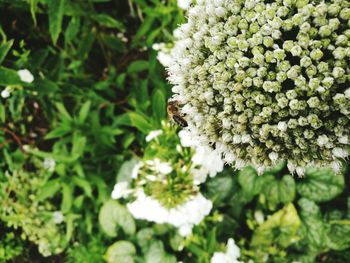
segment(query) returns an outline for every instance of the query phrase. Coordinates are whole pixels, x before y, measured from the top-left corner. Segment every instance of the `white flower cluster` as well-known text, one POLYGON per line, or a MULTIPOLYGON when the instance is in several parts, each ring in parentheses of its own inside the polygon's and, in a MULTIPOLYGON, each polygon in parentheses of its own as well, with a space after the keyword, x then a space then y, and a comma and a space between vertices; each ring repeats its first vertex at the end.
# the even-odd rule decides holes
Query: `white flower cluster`
POLYGON ((240 263, 242 262, 237 259, 240 257, 240 251, 239 247, 235 244, 235 241, 231 238, 230 238, 227 243, 227 249, 226 253, 222 252, 215 252, 212 257, 211 259, 211 263, 240 263))
POLYGON ((207 146, 201 146, 199 142, 194 138, 192 136, 189 130, 184 129, 179 132, 180 141, 182 146, 187 147, 191 147, 196 151, 192 157, 192 161, 193 165, 191 168, 191 172, 193 176, 195 184, 199 184, 204 183, 208 176, 213 177, 218 173, 223 171, 224 166, 224 162, 221 157, 221 154, 207 146))
POLYGON ((203 219, 206 216, 210 213, 212 206, 212 202, 204 197, 199 193, 184 203, 173 208, 168 209, 162 206, 159 201, 151 197, 146 195, 142 189, 139 189, 137 192, 135 201, 127 204, 127 208, 134 217, 138 219, 142 219, 154 222, 161 224, 167 223, 172 225, 178 228, 181 235, 186 236, 191 235, 193 226, 199 224, 203 219))
POLYGON ((203 145, 210 147, 224 156, 225 161, 238 169, 253 163, 259 173, 283 160, 287 161, 288 170, 302 176, 307 166, 330 166, 338 173, 341 168, 340 160, 348 157, 350 125, 350 2, 346 0, 321 1, 315 0, 277 0, 273 1, 253 0, 197 0, 188 10, 188 21, 173 33, 177 40, 171 52, 172 61, 168 68, 170 81, 173 85, 174 98, 183 105, 182 110, 191 133, 203 145))
POLYGON ((148 145, 145 149, 145 157, 141 160, 135 163, 130 170, 130 181, 119 181, 114 187, 112 194, 113 199, 130 198, 131 202, 127 204, 128 209, 135 218, 142 219, 158 223, 167 223, 172 225, 179 229, 180 234, 184 236, 191 234, 193 226, 198 224, 210 213, 212 206, 212 202, 204 197, 199 191, 198 185, 204 182, 209 174, 210 178, 223 170, 224 163, 220 155, 206 147, 200 147, 197 142, 190 137, 190 133, 183 129, 179 134, 179 139, 176 135, 176 129, 168 123, 163 123, 163 129, 152 131, 146 136, 146 141, 148 145), (147 155, 151 153, 152 159, 147 155), (171 148, 167 148, 167 142, 171 148), (176 149, 171 149, 176 145, 176 149), (178 143, 181 142, 182 146, 178 143))

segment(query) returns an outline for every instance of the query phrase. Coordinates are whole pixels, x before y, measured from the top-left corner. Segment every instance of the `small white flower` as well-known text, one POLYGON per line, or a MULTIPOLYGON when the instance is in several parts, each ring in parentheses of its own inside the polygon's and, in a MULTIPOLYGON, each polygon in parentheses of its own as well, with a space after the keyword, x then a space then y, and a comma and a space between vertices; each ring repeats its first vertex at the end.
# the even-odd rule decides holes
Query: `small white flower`
POLYGON ((17 72, 21 80, 22 81, 28 83, 32 83, 34 80, 34 78, 31 72, 27 69, 21 69, 23 70, 18 70, 17 72))
POLYGON ((286 122, 284 121, 280 121, 277 125, 277 127, 280 131, 285 132, 287 130, 288 126, 286 122))
POLYGON ((322 135, 318 137, 317 140, 317 144, 321 147, 325 146, 329 141, 328 137, 326 135, 322 135))
POLYGON ((278 153, 274 152, 270 152, 272 153, 269 153, 269 157, 272 162, 275 163, 278 159, 278 153))
POLYGON ((159 51, 157 57, 158 61, 165 67, 167 67, 171 65, 172 60, 171 55, 165 52, 159 51))
POLYGON ((64 216, 61 211, 55 211, 54 213, 53 211, 52 218, 55 224, 61 224, 64 220, 64 216))
POLYGON ((227 248, 226 253, 222 252, 215 252, 212 257, 211 259, 211 263, 240 263, 242 262, 237 259, 240 257, 240 251, 239 247, 235 244, 234 239, 230 238, 227 243, 227 248))
POLYGON ((337 147, 333 149, 332 152, 335 157, 344 159, 345 158, 348 156, 348 151, 345 149, 338 147, 337 147))
POLYGON ((254 216, 255 220, 259 223, 257 224, 262 224, 264 221, 264 215, 262 211, 261 210, 257 210, 254 212, 254 216))
POLYGON ((162 134, 164 132, 161 130, 153 130, 155 131, 151 131, 146 137, 145 140, 148 142, 152 140, 162 134))
POLYGON ((1 96, 2 98, 6 98, 10 97, 11 93, 9 87, 6 87, 3 91, 2 89, 1 96))
POLYGON ((45 158, 43 163, 43 167, 49 171, 52 172, 55 170, 56 163, 54 159, 50 158, 45 158))
POLYGON ((192 0, 178 0, 177 3, 178 3, 178 7, 182 9, 187 10, 190 6, 192 2, 192 0))
POLYGON ((181 235, 187 236, 191 234, 193 226, 199 224, 203 219, 206 216, 210 213, 212 206, 212 202, 204 197, 199 193, 186 202, 173 208, 168 209, 164 207, 155 199, 151 197, 146 195, 142 189, 139 189, 136 194, 137 199, 133 202, 126 205, 130 213, 137 219, 143 219, 149 221, 155 222, 161 224, 167 223, 172 225, 179 229, 181 235))
POLYGON ((114 199, 127 198, 132 191, 133 190, 129 189, 129 183, 124 181, 116 184, 115 185, 111 195, 112 199, 114 199))
POLYGON ((191 135, 191 133, 190 131, 186 129, 182 129, 178 134, 178 135, 180 139, 181 145, 184 147, 190 147, 194 145, 194 141, 191 135))

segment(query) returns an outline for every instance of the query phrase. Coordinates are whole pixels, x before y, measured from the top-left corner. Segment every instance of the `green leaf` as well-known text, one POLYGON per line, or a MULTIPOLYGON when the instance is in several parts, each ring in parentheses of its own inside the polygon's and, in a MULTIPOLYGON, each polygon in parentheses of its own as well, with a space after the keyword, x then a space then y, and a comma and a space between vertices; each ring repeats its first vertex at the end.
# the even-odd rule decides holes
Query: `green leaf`
POLYGON ((5 123, 6 119, 6 111, 4 105, 0 104, 0 122, 5 123))
POLYGON ((166 114, 166 99, 164 94, 161 90, 157 89, 154 94, 153 97, 152 105, 153 107, 153 112, 159 122, 165 118, 166 114))
POLYGON ((36 11, 37 5, 39 0, 29 0, 30 4, 30 10, 33 21, 35 26, 37 25, 36 15, 36 11))
POLYGON ((117 29, 121 31, 124 31, 125 28, 124 27, 123 23, 122 23, 119 21, 106 14, 95 14, 97 15, 92 15, 91 18, 101 25, 109 28, 113 28, 117 29))
POLYGON ((144 60, 136 60, 138 61, 133 61, 128 67, 127 72, 130 73, 136 73, 144 71, 148 69, 149 67, 149 62, 144 60))
POLYGON ((268 247, 273 244, 277 244, 283 248, 288 247, 297 237, 297 233, 301 223, 300 219, 294 206, 291 202, 290 204, 288 204, 282 209, 276 212, 272 215, 262 224, 255 230, 251 242, 251 246, 256 247, 268 247))
POLYGON ((135 223, 133 218, 125 207, 121 205, 115 200, 107 200, 102 207, 99 214, 99 222, 101 227, 106 234, 111 237, 116 237, 118 228, 119 226, 127 234, 132 235, 135 233, 136 229, 135 223))
POLYGON ((56 107, 60 114, 59 116, 62 120, 71 121, 72 121, 72 117, 71 116, 66 109, 64 105, 65 104, 60 103, 56 103, 56 107))
POLYGON ((151 228, 144 228, 137 232, 136 237, 138 245, 141 247, 143 252, 145 252, 149 247, 154 239, 154 230, 151 228))
POLYGON ((59 179, 54 179, 47 182, 39 189, 39 194, 38 192, 37 199, 38 201, 42 201, 48 198, 50 198, 54 196, 59 190, 61 188, 61 184, 59 179))
POLYGON ((116 242, 110 246, 108 248, 104 256, 104 258, 107 262, 108 263, 135 263, 134 258, 136 255, 136 250, 134 246, 131 242, 127 241, 118 241, 116 242))
POLYGON ((86 179, 76 176, 74 176, 73 179, 74 184, 80 187, 84 191, 85 195, 91 198, 92 196, 92 188, 90 184, 86 179))
POLYGON ((2 63, 12 46, 14 42, 14 40, 10 40, 6 42, 1 44, 0 47, 0 64, 2 63))
POLYGON ((296 188, 299 194, 304 197, 316 202, 321 202, 328 201, 332 199, 341 193, 344 189, 344 177, 342 174, 336 175, 329 169, 318 169, 314 168, 306 170, 305 178, 301 179, 296 188))
POLYGON ((334 250, 344 250, 350 247, 350 220, 333 220, 325 224, 326 230, 326 235, 327 247, 328 247, 334 250))
POLYGON ((67 213, 71 209, 73 202, 73 190, 71 186, 65 183, 62 186, 62 195, 61 210, 63 213, 67 213))
POLYGON ((242 188, 244 192, 252 197, 259 193, 261 189, 261 177, 258 176, 256 172, 252 167, 248 166, 239 172, 238 177, 238 181, 242 188))
POLYGON ((49 27, 49 32, 50 32, 53 43, 56 44, 60 33, 61 31, 62 22, 64 14, 65 2, 65 0, 46 0, 48 7, 49 27))
POLYGON ((206 184, 207 189, 209 197, 214 200, 218 202, 222 201, 229 196, 233 186, 233 182, 232 175, 227 175, 229 176, 217 176, 209 180, 206 184))
POLYGON ((177 262, 176 258, 172 255, 167 254, 164 249, 163 243, 160 241, 156 241, 152 243, 148 251, 145 256, 145 263, 175 263, 177 262))
POLYGON ((305 198, 302 198, 297 202, 300 207, 300 214, 302 221, 302 233, 304 234, 304 238, 308 247, 313 251, 319 252, 324 248, 325 244, 326 235, 325 230, 325 226, 322 220, 320 209, 315 202, 312 201, 305 198))
POLYGON ((80 110, 79 115, 79 116, 78 120, 80 124, 83 124, 85 121, 87 117, 90 110, 91 102, 92 101, 88 101, 86 102, 85 102, 80 110))
POLYGON ((82 156, 85 150, 85 146, 87 141, 86 137, 81 135, 77 133, 74 133, 73 137, 73 141, 72 152, 71 152, 73 157, 76 158, 78 158, 82 156))
POLYGON ((142 133, 147 134, 152 130, 154 129, 154 128, 146 118, 141 115, 134 112, 130 112, 126 114, 129 118, 132 126, 136 128, 142 132, 142 133))
POLYGON ((131 182, 132 180, 132 176, 131 178, 133 168, 139 161, 138 159, 134 158, 130 160, 124 162, 120 168, 117 175, 117 182, 121 182, 125 181, 126 182, 131 182))
POLYGON ((72 42, 76 37, 79 31, 80 27, 80 19, 81 18, 73 16, 75 17, 72 17, 64 33, 65 41, 66 44, 68 44, 72 42))
POLYGON ((294 178, 290 175, 285 175, 281 180, 279 183, 279 200, 284 204, 286 204, 293 201, 295 197, 296 187, 294 178))
POLYGON ((271 211, 276 210, 277 205, 280 203, 279 188, 280 187, 279 182, 275 177, 275 176, 269 174, 266 174, 262 175, 261 179, 263 182, 262 187, 262 191, 266 198, 268 207, 271 211))
POLYGON ((11 85, 16 85, 21 83, 20 77, 19 77, 18 73, 14 70, 3 67, 0 66, 0 85, 4 86, 11 85))

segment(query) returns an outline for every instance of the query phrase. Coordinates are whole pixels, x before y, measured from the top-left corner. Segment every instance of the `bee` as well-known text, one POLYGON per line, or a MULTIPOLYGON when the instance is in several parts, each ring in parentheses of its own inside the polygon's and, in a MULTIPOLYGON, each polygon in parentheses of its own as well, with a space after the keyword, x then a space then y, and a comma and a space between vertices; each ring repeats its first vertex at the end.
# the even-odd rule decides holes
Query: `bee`
POLYGON ((167 106, 167 111, 170 118, 181 127, 186 127, 188 126, 187 122, 184 118, 184 114, 181 113, 181 109, 179 101, 175 100, 169 100, 167 106))

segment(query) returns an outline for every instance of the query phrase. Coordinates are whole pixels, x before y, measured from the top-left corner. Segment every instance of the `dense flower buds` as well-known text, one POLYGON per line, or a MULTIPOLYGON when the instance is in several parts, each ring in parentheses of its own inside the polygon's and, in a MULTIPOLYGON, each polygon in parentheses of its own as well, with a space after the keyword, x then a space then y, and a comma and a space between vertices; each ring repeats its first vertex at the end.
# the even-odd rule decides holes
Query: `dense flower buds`
POLYGON ((312 0, 282 0, 272 1, 250 0, 199 0, 188 9, 188 22, 175 31, 175 36, 177 40, 171 53, 172 61, 168 68, 170 81, 173 85, 174 98, 183 104, 182 112, 186 115, 189 130, 201 144, 212 146, 215 150, 222 153, 226 161, 239 169, 248 164, 253 164, 260 173, 282 160, 286 160, 289 170, 303 176, 306 166, 330 166, 338 173, 341 167, 340 160, 348 156, 350 125, 350 2, 346 0, 335 0, 324 2, 312 0))

